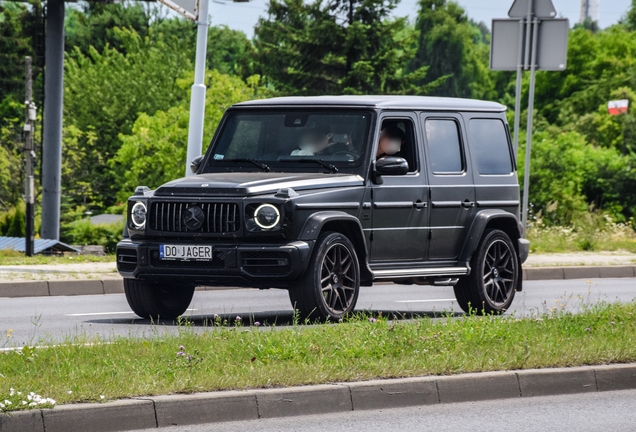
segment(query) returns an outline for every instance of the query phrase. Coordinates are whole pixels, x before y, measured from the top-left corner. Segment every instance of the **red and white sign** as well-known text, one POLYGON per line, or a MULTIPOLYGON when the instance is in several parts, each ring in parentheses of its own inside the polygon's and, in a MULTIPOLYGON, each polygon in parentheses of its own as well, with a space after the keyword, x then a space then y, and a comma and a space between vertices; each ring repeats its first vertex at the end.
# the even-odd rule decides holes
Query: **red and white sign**
POLYGON ((608 111, 610 115, 615 115, 626 114, 628 111, 629 104, 629 100, 613 100, 615 101, 610 101, 608 104, 608 111))

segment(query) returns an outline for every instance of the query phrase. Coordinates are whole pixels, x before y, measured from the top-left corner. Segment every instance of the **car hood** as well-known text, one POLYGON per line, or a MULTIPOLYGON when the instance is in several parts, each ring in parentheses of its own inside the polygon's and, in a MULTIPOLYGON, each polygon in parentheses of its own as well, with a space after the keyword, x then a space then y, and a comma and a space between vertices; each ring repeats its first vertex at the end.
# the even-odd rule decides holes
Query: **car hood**
POLYGON ((154 196, 247 196, 274 193, 282 188, 292 188, 297 191, 302 190, 357 186, 365 185, 361 176, 351 174, 289 173, 253 173, 235 172, 233 173, 211 173, 187 177, 172 181, 161 186, 155 191, 154 196))

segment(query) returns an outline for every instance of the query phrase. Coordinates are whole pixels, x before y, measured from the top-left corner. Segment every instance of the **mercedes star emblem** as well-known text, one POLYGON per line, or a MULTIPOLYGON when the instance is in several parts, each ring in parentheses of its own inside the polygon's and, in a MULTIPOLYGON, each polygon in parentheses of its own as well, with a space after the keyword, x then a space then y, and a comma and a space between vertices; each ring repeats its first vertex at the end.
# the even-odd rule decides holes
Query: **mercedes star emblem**
POLYGON ((194 206, 188 208, 184 217, 183 221, 186 227, 191 231, 195 231, 201 228, 203 224, 204 220, 204 213, 202 209, 198 206, 194 206))

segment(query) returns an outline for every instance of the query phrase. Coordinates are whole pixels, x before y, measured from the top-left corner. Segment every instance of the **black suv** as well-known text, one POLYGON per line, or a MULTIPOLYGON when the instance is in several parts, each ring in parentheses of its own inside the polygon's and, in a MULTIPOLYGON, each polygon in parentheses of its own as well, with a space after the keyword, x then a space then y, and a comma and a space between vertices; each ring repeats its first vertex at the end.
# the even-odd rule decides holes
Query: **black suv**
POLYGON ((522 283, 522 265, 530 250, 519 221, 519 188, 504 106, 496 103, 459 99, 398 96, 278 97, 236 104, 227 110, 206 154, 191 162, 195 175, 169 182, 152 191, 140 185, 128 202, 127 230, 117 248, 117 267, 124 279, 125 293, 133 312, 143 317, 175 318, 187 309, 196 286, 235 286, 288 289, 290 300, 302 317, 323 320, 340 318, 353 310, 361 287, 380 282, 453 286, 458 303, 466 312, 472 308, 478 313, 500 313, 508 309, 522 283))

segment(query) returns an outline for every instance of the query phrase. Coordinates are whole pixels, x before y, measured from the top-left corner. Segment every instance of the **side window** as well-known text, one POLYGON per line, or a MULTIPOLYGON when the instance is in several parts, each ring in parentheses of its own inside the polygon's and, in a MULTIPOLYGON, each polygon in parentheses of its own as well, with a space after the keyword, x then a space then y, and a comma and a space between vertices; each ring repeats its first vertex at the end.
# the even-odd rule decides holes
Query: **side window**
POLYGON ((478 172, 483 175, 500 175, 512 173, 513 168, 508 138, 504 123, 498 119, 472 119, 469 123, 469 137, 471 154, 475 159, 478 172))
POLYGON ((383 148, 381 144, 378 146, 377 157, 388 156, 392 156, 404 158, 408 162, 410 174, 418 171, 417 146, 413 122, 408 119, 384 119, 382 123, 381 142, 384 135, 390 138, 402 140, 402 144, 396 153, 387 154, 383 152, 383 148))
POLYGON ((425 123, 425 129, 429 158, 431 169, 434 174, 462 173, 464 168, 458 124, 455 120, 445 119, 427 119, 425 123))

